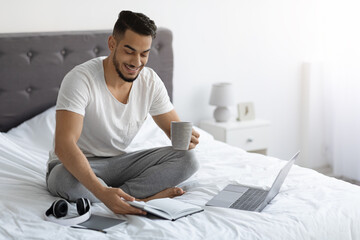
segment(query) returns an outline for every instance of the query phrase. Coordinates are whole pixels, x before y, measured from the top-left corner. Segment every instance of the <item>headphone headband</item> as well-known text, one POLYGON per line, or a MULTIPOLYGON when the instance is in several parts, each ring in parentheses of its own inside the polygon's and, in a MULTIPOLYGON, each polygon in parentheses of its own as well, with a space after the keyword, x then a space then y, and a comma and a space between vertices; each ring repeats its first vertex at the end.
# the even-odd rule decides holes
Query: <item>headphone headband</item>
POLYGON ((60 218, 67 215, 68 205, 70 205, 67 201, 63 199, 59 199, 53 202, 53 203, 49 209, 44 213, 45 220, 66 226, 71 226, 79 224, 86 221, 90 218, 91 214, 91 209, 90 205, 91 205, 89 200, 85 198, 81 198, 77 200, 77 207, 76 207, 79 214, 79 216, 71 218, 60 218))

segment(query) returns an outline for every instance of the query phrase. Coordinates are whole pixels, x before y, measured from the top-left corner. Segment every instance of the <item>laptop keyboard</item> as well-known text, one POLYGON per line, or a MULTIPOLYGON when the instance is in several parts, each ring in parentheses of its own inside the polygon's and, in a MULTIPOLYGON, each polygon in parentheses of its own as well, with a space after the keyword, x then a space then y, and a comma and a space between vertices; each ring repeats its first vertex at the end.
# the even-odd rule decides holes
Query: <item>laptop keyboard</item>
POLYGON ((263 202, 267 195, 268 191, 259 189, 248 189, 245 193, 230 206, 230 208, 234 208, 236 209, 252 211, 254 210, 263 202))

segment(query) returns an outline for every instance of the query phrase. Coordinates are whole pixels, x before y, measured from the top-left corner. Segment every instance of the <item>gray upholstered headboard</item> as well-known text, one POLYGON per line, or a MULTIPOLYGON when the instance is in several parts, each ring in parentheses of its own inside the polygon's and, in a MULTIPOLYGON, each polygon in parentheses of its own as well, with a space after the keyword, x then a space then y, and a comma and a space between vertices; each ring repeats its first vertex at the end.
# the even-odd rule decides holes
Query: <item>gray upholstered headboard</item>
MULTIPOLYGON (((40 113, 55 104, 60 84, 65 74, 75 66, 97 56, 103 56, 108 55, 107 39, 111 32, 109 29, 102 31, 88 31, 66 32, 0 34, 0 131, 5 132, 26 120, 40 113)), ((154 39, 149 59, 148 66, 154 69, 164 82, 170 97, 172 99, 173 56, 172 43, 172 34, 170 30, 163 28, 159 28, 156 39, 154 39)))

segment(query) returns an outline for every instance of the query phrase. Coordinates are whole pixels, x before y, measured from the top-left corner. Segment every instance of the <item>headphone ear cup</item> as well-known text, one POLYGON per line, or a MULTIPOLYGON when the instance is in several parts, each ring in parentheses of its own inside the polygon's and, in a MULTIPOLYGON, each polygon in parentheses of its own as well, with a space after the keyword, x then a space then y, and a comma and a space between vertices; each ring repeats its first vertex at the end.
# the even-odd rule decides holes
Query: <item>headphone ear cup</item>
POLYGON ((54 215, 53 212, 53 207, 56 202, 57 201, 54 201, 48 210, 47 210, 45 214, 47 215, 45 216, 48 216, 52 214, 53 215, 54 215))
POLYGON ((82 215, 89 211, 90 207, 90 201, 88 199, 84 198, 79 198, 79 200, 78 198, 76 202, 77 210, 78 214, 81 215, 82 215))
POLYGON ((68 211, 68 205, 66 201, 64 200, 58 200, 54 202, 53 203, 50 208, 46 211, 46 215, 49 216, 51 214, 58 218, 66 216, 66 215, 68 211))

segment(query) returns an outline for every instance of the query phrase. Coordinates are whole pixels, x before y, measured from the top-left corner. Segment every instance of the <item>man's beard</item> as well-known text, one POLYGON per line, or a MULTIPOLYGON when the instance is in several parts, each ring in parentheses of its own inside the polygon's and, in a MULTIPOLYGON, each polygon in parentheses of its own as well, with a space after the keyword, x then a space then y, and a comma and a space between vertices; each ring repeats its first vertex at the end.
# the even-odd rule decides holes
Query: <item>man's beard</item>
POLYGON ((118 74, 119 77, 125 81, 131 83, 134 81, 135 81, 139 74, 137 75, 133 78, 126 78, 122 73, 119 68, 119 63, 116 58, 115 55, 115 53, 113 57, 113 62, 115 69, 118 74))

